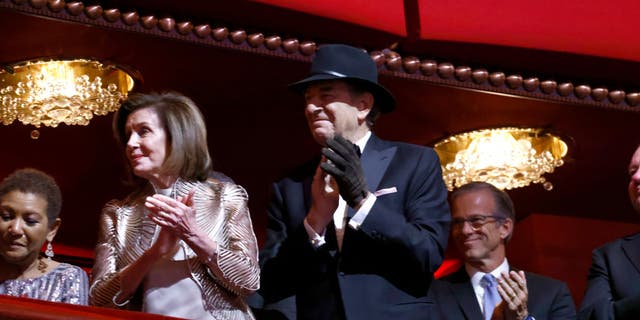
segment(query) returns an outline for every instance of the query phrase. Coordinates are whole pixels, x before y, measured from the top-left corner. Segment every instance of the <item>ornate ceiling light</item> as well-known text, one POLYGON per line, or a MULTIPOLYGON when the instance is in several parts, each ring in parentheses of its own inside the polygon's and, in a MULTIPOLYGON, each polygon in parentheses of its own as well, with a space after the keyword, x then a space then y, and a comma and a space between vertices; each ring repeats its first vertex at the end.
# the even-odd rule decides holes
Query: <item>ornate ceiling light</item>
POLYGON ((133 87, 134 81, 132 77, 122 69, 112 65, 104 65, 98 61, 78 59, 71 60, 29 61, 4 67, 0 72, 0 120, 5 126, 13 123, 16 119, 26 125, 34 125, 37 129, 42 125, 55 127, 62 123, 69 125, 87 125, 94 115, 104 115, 118 109, 122 101, 133 87))
POLYGON ((444 179, 449 191, 473 181, 483 181, 488 182, 501 189, 510 189, 527 186, 531 183, 542 183, 545 189, 551 190, 554 186, 544 178, 543 174, 553 172, 555 168, 563 165, 563 158, 567 153, 568 149, 566 143, 560 138, 541 129, 531 128, 498 128, 480 130, 463 133, 448 137, 436 143, 435 149, 439 156, 442 165, 444 179))

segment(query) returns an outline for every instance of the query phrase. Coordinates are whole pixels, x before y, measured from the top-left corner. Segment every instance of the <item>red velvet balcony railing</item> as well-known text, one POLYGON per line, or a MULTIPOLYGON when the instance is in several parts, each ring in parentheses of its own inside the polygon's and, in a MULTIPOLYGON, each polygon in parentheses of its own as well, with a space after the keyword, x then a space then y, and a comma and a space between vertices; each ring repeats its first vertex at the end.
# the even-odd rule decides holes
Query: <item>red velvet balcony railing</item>
POLYGON ((29 319, 46 320, 93 319, 99 320, 132 319, 150 320, 177 319, 177 318, 163 316, 145 313, 97 307, 81 306, 37 300, 25 298, 19 298, 0 295, 0 319, 7 320, 25 320, 29 319))

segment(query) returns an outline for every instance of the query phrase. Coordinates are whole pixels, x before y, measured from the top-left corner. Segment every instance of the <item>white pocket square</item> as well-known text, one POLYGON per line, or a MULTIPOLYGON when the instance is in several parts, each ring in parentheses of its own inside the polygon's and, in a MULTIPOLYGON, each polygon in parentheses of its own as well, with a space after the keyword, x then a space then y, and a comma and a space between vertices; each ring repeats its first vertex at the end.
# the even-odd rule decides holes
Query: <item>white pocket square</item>
POLYGON ((397 188, 395 187, 389 187, 391 188, 386 188, 375 191, 373 194, 377 197, 388 194, 395 193, 397 192, 397 188))

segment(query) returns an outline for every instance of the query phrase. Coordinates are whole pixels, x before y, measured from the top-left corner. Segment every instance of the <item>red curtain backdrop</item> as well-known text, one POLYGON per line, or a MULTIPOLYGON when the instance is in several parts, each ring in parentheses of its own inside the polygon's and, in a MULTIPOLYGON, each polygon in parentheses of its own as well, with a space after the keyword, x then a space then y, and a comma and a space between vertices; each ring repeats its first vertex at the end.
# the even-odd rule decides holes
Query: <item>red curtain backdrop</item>
MULTIPOLYGON (((542 0, 533 2, 506 0, 458 0, 454 1, 440 0, 414 0, 418 2, 420 21, 420 39, 510 46, 580 54, 635 61, 640 61, 640 41, 636 41, 636 34, 640 27, 640 20, 636 17, 640 9, 640 1, 634 0, 542 0)), ((404 0, 336 0, 314 1, 290 0, 253 0, 258 2, 281 7, 314 15, 347 22, 390 33, 403 37, 407 35, 405 18, 413 15, 404 13, 404 0)))

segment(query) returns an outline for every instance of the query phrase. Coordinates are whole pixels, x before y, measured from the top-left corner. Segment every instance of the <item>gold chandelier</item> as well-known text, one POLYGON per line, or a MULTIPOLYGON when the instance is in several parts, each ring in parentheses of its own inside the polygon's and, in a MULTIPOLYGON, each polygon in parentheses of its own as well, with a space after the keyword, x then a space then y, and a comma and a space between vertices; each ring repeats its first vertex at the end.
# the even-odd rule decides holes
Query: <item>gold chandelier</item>
POLYGON ((41 125, 56 127, 61 123, 69 125, 87 125, 94 115, 104 115, 118 109, 120 105, 134 85, 134 80, 128 73, 113 65, 104 65, 98 61, 77 59, 69 60, 31 61, 4 67, 0 72, 0 120, 5 126, 13 123, 16 119, 26 125, 34 125, 37 129, 41 125))
POLYGON ((553 172, 555 168, 563 165, 563 158, 567 153, 568 149, 566 143, 557 136, 536 128, 507 128, 485 129, 463 133, 448 137, 435 144, 435 149, 440 158, 445 183, 450 191, 465 184, 475 181, 485 181, 501 189, 510 189, 527 186, 531 183, 542 183, 545 189, 551 190, 554 186, 544 178, 543 174, 553 172))

